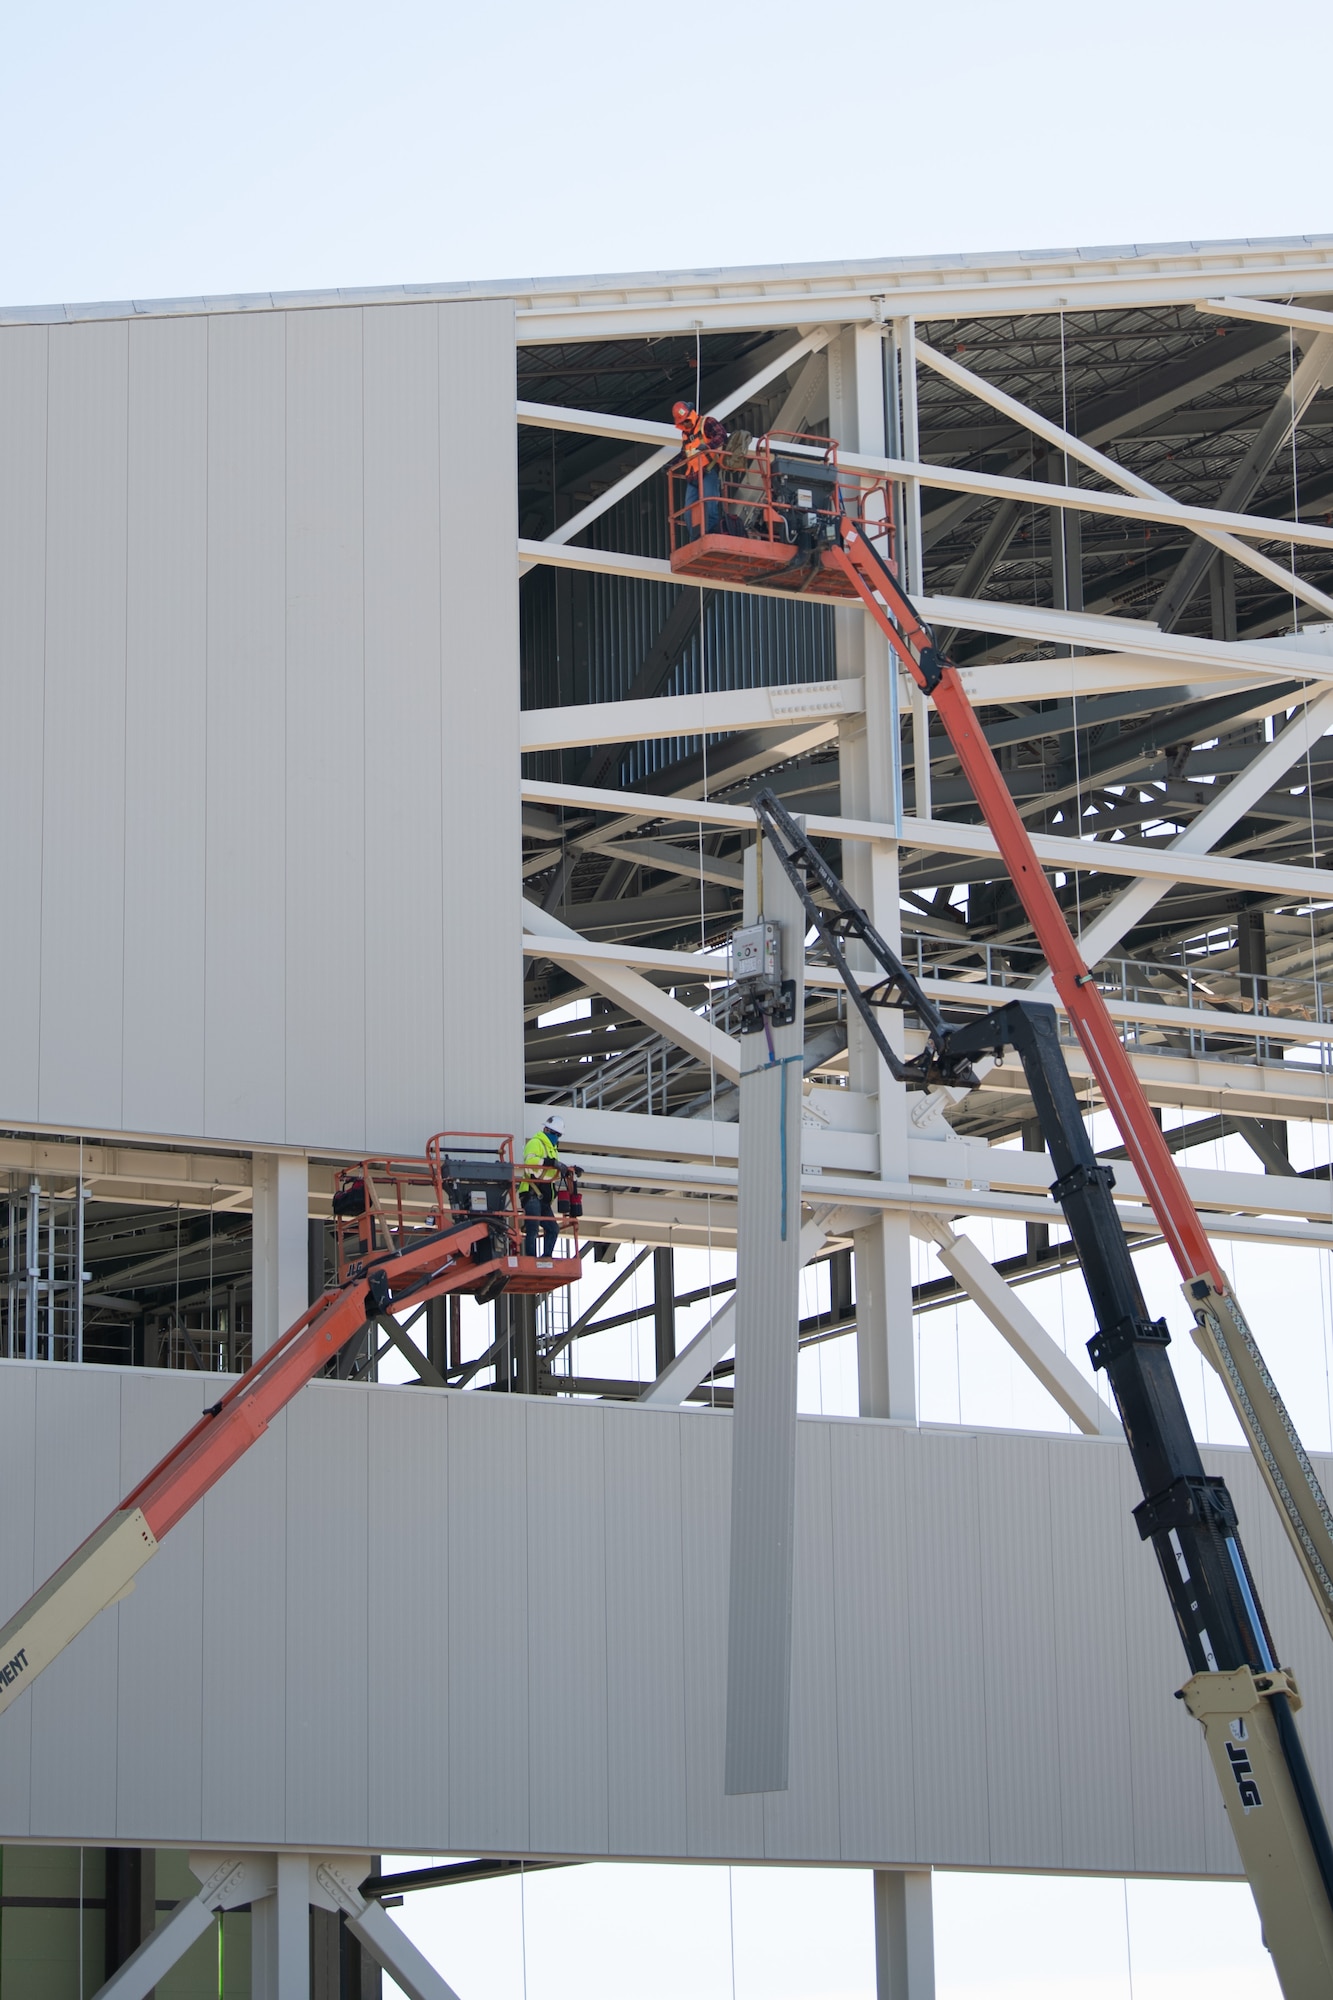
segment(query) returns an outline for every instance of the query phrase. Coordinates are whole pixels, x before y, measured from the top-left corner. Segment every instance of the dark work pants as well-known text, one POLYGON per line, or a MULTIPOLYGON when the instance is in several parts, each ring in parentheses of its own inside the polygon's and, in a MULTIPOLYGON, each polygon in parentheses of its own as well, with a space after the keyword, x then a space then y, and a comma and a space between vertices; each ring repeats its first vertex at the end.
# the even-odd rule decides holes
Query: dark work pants
POLYGON ((531 1257, 538 1255, 537 1242, 539 1227, 544 1228, 545 1237, 544 1246, 540 1254, 549 1259, 553 1255, 559 1232, 559 1225, 552 1208, 552 1188, 532 1189, 523 1197, 524 1212, 529 1219, 525 1226, 524 1237, 524 1254, 531 1257))

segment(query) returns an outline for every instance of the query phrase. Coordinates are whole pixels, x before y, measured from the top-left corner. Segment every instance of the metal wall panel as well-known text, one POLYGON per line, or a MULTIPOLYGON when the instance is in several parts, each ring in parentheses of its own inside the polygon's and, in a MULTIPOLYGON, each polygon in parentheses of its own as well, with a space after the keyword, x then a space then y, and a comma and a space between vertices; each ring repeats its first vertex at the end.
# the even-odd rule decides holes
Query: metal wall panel
POLYGON ((565 1411, 552 1401, 533 1400, 527 1405, 529 1760, 531 1812, 530 1841, 535 1850, 562 1851, 572 1842, 580 1853, 608 1852, 607 1691, 606 1649, 589 1648, 588 1633, 607 1629, 603 1410, 579 1404, 565 1411))
POLYGON ((687 1852, 680 1435, 679 1421, 649 1422, 651 1414, 607 1405, 604 1415, 607 1659, 607 1734, 610 1851, 615 1854, 672 1856, 687 1852))
POLYGON ((128 326, 110 322, 54 327, 49 332, 45 707, 43 742, 40 1118, 78 1129, 121 1126, 125 797, 125 669, 128 326))
POLYGON ((1124 1644, 1107 1647, 1098 1608, 1122 1631, 1125 1623, 1125 1527, 1119 1450, 1081 1451, 1082 1439, 1053 1439, 1047 1448, 1054 1643, 1048 1679, 1053 1721, 1059 1744, 1063 1866, 1094 1866, 1093 1857, 1110 1846, 1132 1852, 1135 1801, 1130 1763, 1125 1751, 1131 1702, 1128 1656, 1124 1644), (1088 1800, 1098 1798, 1096 1815, 1088 1812, 1088 1800))
POLYGON ((976 1456, 974 1439, 914 1431, 900 1433, 905 1459, 905 1508, 909 1614, 913 1630, 911 1681, 917 1848, 942 1861, 984 1866, 992 1860, 989 1829, 986 1760, 987 1751, 976 1456), (945 1643, 927 1643, 925 1632, 948 1633, 945 1643))
POLYGON ((33 327, 0 338, 0 668, 4 674, 5 773, 0 789, 0 846, 6 950, 4 1033, 0 1037, 0 1115, 8 1121, 38 1117, 39 984, 35 975, 40 954, 42 871, 41 859, 45 618, 47 330, 33 327))
POLYGON ((450 1537, 448 1666, 450 1757, 448 1834, 438 1846, 468 1853, 522 1852, 529 1842, 529 1672, 528 1663, 527 1462, 523 1403, 508 1397, 464 1394, 451 1399, 448 1475, 450 1537))
POLYGON ((286 1006, 285 1002, 286 532, 286 316, 265 313, 251 317, 221 315, 209 321, 208 532, 206 1053, 204 1135, 277 1142, 285 1137, 286 1006))
POLYGON ((502 301, 438 308, 440 333, 441 512, 440 517, 444 696, 440 767, 448 889, 440 1029, 448 1055, 443 1123, 451 1129, 520 1130, 523 1120, 521 960, 507 942, 521 932, 521 825, 517 786, 519 694, 517 628, 515 354, 512 307, 502 301), (475 947, 484 941, 481 966, 475 947))
POLYGON ((432 1390, 404 1396, 374 1395, 369 1409, 368 1618, 373 1693, 368 1716, 369 1847, 372 1851, 429 1848, 449 1819, 448 1577, 454 1528, 449 1512, 447 1469, 450 1398, 432 1390))
POLYGON ((307 1143, 358 1147, 366 1142, 365 1101, 366 949, 365 768, 362 749, 365 720, 363 601, 363 480, 362 311, 348 309, 288 315, 287 466, 286 902, 286 1129, 307 1143))
POLYGON ((851 1423, 831 1427, 831 1524, 834 1582, 841 1850, 844 1860, 906 1859, 919 1852, 916 1835, 912 1689, 913 1647, 909 1613, 905 1478, 907 1454, 901 1433, 886 1424, 851 1423))
POLYGON ((287 1415, 282 1414, 203 1503, 204 1545, 202 1796, 204 1842, 264 1844, 286 1837, 286 1738, 288 1670, 287 1415))
POLYGON ((367 1599, 368 1535, 368 1398, 357 1387, 323 1383, 308 1388, 287 1410, 287 1447, 286 1824, 288 1840, 300 1845, 365 1846, 368 1820, 368 1747, 365 1720, 371 1700, 367 1599))
POLYGON ((802 1612, 793 1625, 789 1788, 764 1797, 764 1852, 768 1859, 840 1860, 839 1723, 836 1695, 837 1667, 831 1480, 831 1426, 797 1425, 793 1590, 802 1612))
POLYGON ((1059 1866, 1061 1814, 1060 1731, 1054 1726, 1034 1736, 1025 1725, 1032 1702, 1032 1634, 1054 1628, 1051 1498, 1047 1450, 1040 1447, 1015 1459, 1001 1436, 983 1433, 975 1440, 982 1612, 987 1794, 990 1850, 1006 1854, 1015 1866, 1059 1866), (1003 1510, 992 1507, 982 1497, 1002 1489, 1007 1497, 1003 1510))
POLYGON ((686 1584, 683 1621, 688 1831, 687 1854, 692 1858, 762 1859, 763 1855, 762 1797, 758 1795, 727 1797, 722 1789, 725 1753, 730 1494, 732 1473, 732 1423, 716 1414, 692 1413, 680 1423, 682 1560, 686 1584))
MULTIPOLYGON (((279 1423, 205 1502, 201 1536, 185 1522, 124 1603, 103 1615, 0 1720, 0 1835, 96 1844, 117 1838, 481 1852, 1060 1868, 1099 1872, 1235 1874, 1237 1863, 1197 1728, 1171 1696, 1185 1672, 1165 1597, 1131 1519, 1127 1454, 1111 1441, 911 1429, 884 1422, 804 1420, 800 1423, 792 1783, 786 1798, 726 1798, 722 1789, 729 1420, 723 1414, 550 1405, 526 1399, 315 1384, 279 1423)), ((1 1362, 0 1375, 0 1613, 38 1576, 48 1574, 209 1391, 196 1377, 1 1362)), ((1301 1732, 1327 1797, 1333 1772, 1333 1676, 1322 1626, 1244 1452, 1208 1453, 1232 1484, 1273 1627, 1307 1694, 1301 1732)))
MULTIPOLYGON (((349 976, 366 980, 365 1081, 368 1126, 377 1145, 416 1153, 443 1118, 445 1048, 439 1020, 445 925, 456 937, 463 911, 445 902, 466 895, 458 866, 459 828, 446 869, 439 754, 442 731, 439 347, 440 309, 426 306, 366 311, 364 316, 365 644, 364 774, 367 954, 349 976)), ((491 765, 491 782, 499 789, 504 777, 491 765)))
MULTIPOLYGON (((203 1638, 203 1510, 195 1509, 170 1535, 159 1554, 135 1580, 135 1616, 118 1620, 116 1834, 122 1839, 148 1844, 163 1838, 198 1841, 202 1836, 203 1638), (152 1756, 143 1755, 144 1744, 152 1744, 152 1756)), ((152 1371, 141 1392, 124 1399, 121 1411, 118 1497, 129 1491, 196 1421, 213 1392, 205 1377, 152 1371)))
MULTIPOLYGON (((59 1838, 62 1828, 74 1823, 86 1828, 88 1842, 114 1840, 117 1820, 118 1625, 122 1606, 99 1617, 77 1642, 59 1655, 20 1703, 32 1702, 31 1831, 35 1837, 59 1838)), ((44 1581, 121 1498, 121 1380, 114 1371, 36 1365, 34 1572, 44 1581)), ((140 1754, 153 1755, 151 1743, 140 1754)))
POLYGON ((202 1133, 204 1113, 205 864, 207 605, 207 321, 190 319, 146 321, 129 326, 126 660, 123 1120, 132 1129, 202 1133))

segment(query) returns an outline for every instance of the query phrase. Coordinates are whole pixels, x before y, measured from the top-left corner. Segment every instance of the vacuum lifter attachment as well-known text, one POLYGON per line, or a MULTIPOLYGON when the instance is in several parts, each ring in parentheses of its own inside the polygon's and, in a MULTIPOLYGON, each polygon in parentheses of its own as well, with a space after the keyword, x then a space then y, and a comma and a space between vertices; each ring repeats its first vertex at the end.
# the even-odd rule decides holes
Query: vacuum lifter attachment
POLYGON ((425 1160, 369 1161, 340 1171, 334 1205, 339 1227, 339 1279, 241 1376, 0 1631, 0 1713, 104 1608, 129 1594, 137 1574, 170 1531, 262 1435, 275 1416, 368 1324, 395 1310, 458 1291, 489 1299, 503 1290, 541 1293, 575 1282, 582 1273, 578 1254, 550 1259, 522 1256, 511 1142, 502 1141, 486 1163, 468 1156, 478 1148, 442 1150, 441 1139, 492 1139, 498 1135, 441 1135, 431 1141, 425 1160))

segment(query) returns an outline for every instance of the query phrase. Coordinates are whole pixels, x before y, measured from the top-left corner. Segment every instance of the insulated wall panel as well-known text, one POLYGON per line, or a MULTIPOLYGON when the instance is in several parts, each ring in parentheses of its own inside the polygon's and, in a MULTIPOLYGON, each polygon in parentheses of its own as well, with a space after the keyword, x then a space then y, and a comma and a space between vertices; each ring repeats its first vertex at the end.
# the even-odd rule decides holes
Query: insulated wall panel
POLYGON ((208 510, 205 1085, 205 1133, 279 1143, 286 1134, 285 866, 286 670, 286 319, 280 314, 220 315, 209 321, 208 510))
MULTIPOLYGON (((785 1796, 724 1795, 726 1563, 731 1417, 715 1413, 575 1407, 519 1397, 315 1383, 177 1531, 126 1601, 102 1615, 0 1719, 0 1839, 96 1844, 118 1839, 454 1853, 977 1867, 1233 1876, 1239 1868, 1197 1728, 1172 1696, 1186 1671, 1164 1593, 1132 1521, 1125 1449, 1111 1440, 915 1429, 884 1422, 804 1420, 799 1424, 791 1784, 785 1796)), ((97 1522, 152 1452, 187 1428, 207 1387, 196 1377, 0 1361, 0 1614, 43 1575, 97 1522)), ((1303 1686, 1302 1735, 1324 1798, 1333 1796, 1333 1683, 1322 1626, 1244 1452, 1209 1452, 1234 1489, 1270 1621, 1303 1686)))
POLYGON ((128 327, 128 520, 126 629, 123 1121, 131 1129, 201 1133, 204 1128, 206 833, 207 509, 208 323, 201 318, 147 320, 128 327))
POLYGON ((42 896, 42 786, 43 780, 48 329, 33 327, 0 340, 0 658, 4 675, 5 769, 0 791, 0 853, 3 857, 6 960, 4 1033, 0 1035, 0 1102, 11 1119, 37 1117, 40 1007, 39 962, 42 896))
POLYGON ((443 915, 444 953, 440 1029, 448 1055, 443 1124, 455 1130, 519 1130, 523 1121, 521 981, 507 942, 521 932, 521 839, 518 789, 518 597, 514 551, 517 534, 514 321, 507 301, 440 309, 441 555, 443 701, 440 760, 447 884, 443 915))
POLYGON ((448 1582, 451 1535, 447 1477, 450 1399, 444 1395, 372 1397, 369 1415, 369 1466, 367 1587, 373 1692, 368 1716, 368 1845, 371 1850, 427 1847, 449 1812, 448 1582))
POLYGON ((287 575, 286 752, 286 1129, 318 1144, 366 1144, 365 1091, 366 953, 344 953, 347 939, 366 939, 365 773, 362 743, 366 720, 363 605, 364 573, 362 311, 350 309, 287 315, 286 500, 287 575))
POLYGON ((455 939, 462 911, 446 907, 460 885, 456 850, 446 855, 441 760, 444 696, 441 668, 441 538, 440 309, 426 305, 367 311, 364 316, 364 700, 363 777, 368 955, 354 975, 365 980, 365 1083, 368 1127, 416 1150, 428 1134, 444 1125, 446 1050, 440 1014, 446 931, 455 939))
MULTIPOLYGON (((46 598, 40 942, 41 1026, 38 1117, 77 1129, 121 1126, 124 934, 128 325, 124 322, 53 327, 49 333, 46 598)), ((7 755, 32 756, 37 747, 10 743, 7 755)), ((18 977, 31 977, 31 954, 18 977)))

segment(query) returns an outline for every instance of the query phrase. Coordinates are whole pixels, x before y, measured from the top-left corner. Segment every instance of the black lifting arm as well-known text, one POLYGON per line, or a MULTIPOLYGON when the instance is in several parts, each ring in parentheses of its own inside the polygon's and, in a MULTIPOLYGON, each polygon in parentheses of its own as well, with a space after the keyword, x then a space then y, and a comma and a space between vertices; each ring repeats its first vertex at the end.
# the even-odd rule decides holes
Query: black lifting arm
POLYGON ((929 1089, 944 1085, 971 1087, 978 1081, 967 1058, 953 1056, 949 1032, 937 1007, 879 933, 799 825, 770 789, 763 789, 751 802, 759 824, 801 901, 810 924, 815 928, 865 1025, 894 1078, 912 1088, 929 1089), (906 1060, 893 1049, 873 1010, 888 1007, 911 1011, 925 1030, 927 1044, 921 1055, 906 1060), (873 956, 885 976, 863 988, 847 962, 842 945, 848 939, 861 943, 873 956), (832 913, 814 899, 815 886, 833 906, 832 913))

